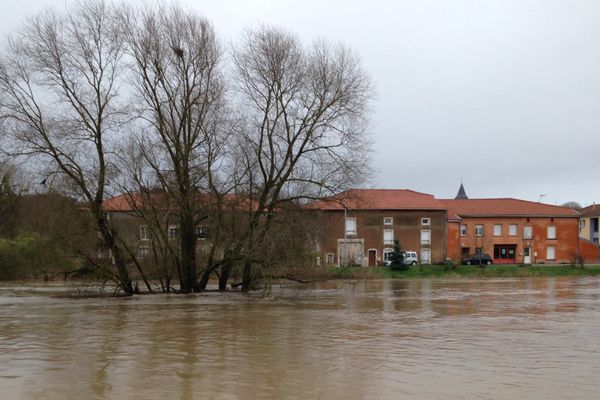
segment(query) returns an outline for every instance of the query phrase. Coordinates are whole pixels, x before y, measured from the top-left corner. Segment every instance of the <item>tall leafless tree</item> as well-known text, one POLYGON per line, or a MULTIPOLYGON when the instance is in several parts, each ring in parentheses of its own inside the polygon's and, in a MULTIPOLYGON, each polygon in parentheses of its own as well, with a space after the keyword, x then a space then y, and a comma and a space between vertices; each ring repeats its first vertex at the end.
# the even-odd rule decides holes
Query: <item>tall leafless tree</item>
POLYGON ((251 288, 253 263, 259 259, 278 207, 282 203, 330 195, 357 183, 367 169, 370 144, 366 133, 369 102, 373 94, 369 78, 352 52, 341 46, 332 46, 323 41, 318 41, 306 49, 294 35, 275 29, 266 27, 246 33, 245 39, 233 52, 238 108, 244 112, 242 124, 237 133, 237 148, 234 153, 243 161, 237 164, 243 169, 235 173, 243 179, 236 191, 253 199, 248 220, 248 234, 242 249, 245 257, 242 290, 251 288))
POLYGON ((122 74, 121 60, 124 53, 124 42, 119 33, 111 6, 101 0, 76 2, 65 14, 48 11, 28 20, 21 32, 13 37, 2 53, 0 64, 0 89, 3 93, 0 114, 4 122, 4 131, 8 136, 2 140, 11 155, 31 157, 34 162, 51 164, 53 169, 66 176, 78 195, 87 205, 100 235, 111 252, 116 266, 115 281, 126 294, 134 293, 117 233, 103 212, 102 207, 108 185, 114 171, 112 160, 124 115, 124 108, 118 98, 122 74))
POLYGON ((179 215, 180 264, 179 277, 182 292, 191 292, 197 290, 196 249, 197 243, 196 226, 207 217, 206 210, 211 197, 202 195, 211 191, 214 170, 217 166, 222 143, 218 138, 220 124, 224 113, 224 90, 220 68, 221 51, 211 24, 204 19, 175 6, 136 10, 128 9, 122 13, 123 23, 126 28, 128 49, 134 73, 133 80, 140 103, 139 116, 143 137, 139 142, 139 148, 150 168, 166 191, 175 201, 179 215))

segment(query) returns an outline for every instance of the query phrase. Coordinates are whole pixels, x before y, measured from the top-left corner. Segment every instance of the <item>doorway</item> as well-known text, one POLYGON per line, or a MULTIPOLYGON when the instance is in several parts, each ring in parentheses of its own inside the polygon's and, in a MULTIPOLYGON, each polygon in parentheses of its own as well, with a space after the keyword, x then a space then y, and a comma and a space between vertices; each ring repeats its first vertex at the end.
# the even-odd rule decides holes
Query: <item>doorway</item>
POLYGON ((510 244, 512 245, 494 245, 494 263, 516 263, 516 245, 510 244))
POLYGON ((368 266, 372 267, 376 266, 377 260, 377 250, 375 249, 369 249, 368 252, 368 266))
POLYGON ((523 263, 526 264, 531 264, 531 248, 529 247, 525 247, 524 250, 524 256, 523 263))

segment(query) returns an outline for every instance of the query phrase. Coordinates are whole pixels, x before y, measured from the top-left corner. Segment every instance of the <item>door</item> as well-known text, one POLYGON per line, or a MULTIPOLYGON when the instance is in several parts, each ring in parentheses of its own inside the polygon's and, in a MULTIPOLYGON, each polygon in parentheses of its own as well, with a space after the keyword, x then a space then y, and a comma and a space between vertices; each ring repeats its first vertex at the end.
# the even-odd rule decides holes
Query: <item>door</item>
POLYGON ((430 264, 431 262, 431 253, 430 249, 422 249, 421 252, 421 264, 430 264))
POLYGON ((524 256, 523 263, 526 264, 531 264, 531 248, 529 247, 525 247, 524 250, 524 256))
POLYGON ((340 266, 363 266, 364 254, 364 249, 363 244, 361 240, 356 240, 350 239, 345 242, 341 239, 338 243, 338 247, 339 261, 340 266))
POLYGON ((369 249, 368 252, 368 265, 371 266, 376 266, 377 249, 369 249))

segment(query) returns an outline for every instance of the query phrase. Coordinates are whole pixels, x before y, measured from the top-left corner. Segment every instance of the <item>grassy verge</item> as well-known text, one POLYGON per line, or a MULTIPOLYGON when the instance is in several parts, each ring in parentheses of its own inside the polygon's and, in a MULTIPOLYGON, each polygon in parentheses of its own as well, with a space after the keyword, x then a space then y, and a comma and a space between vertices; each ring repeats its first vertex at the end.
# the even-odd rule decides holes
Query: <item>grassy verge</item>
POLYGON ((405 271, 399 271, 384 267, 376 267, 364 268, 360 267, 344 268, 332 268, 329 272, 332 278, 345 279, 366 279, 389 278, 399 279, 420 278, 431 278, 436 277, 447 278, 470 277, 523 277, 546 276, 600 276, 600 265, 590 265, 583 268, 566 265, 523 266, 515 265, 492 265, 484 267, 460 265, 453 268, 448 268, 442 265, 428 265, 423 267, 413 266, 405 271))

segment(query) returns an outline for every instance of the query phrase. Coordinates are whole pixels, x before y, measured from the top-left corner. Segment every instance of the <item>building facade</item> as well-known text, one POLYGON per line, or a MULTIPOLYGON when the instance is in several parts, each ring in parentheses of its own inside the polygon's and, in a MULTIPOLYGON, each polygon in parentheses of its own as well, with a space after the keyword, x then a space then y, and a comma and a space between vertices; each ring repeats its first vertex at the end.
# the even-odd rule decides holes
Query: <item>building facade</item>
POLYGON ((581 215, 579 229, 579 236, 583 239, 587 240, 594 243, 599 243, 599 231, 600 209, 600 205, 593 204, 580 210, 579 211, 581 215))
POLYGON ((499 199, 448 199, 441 202, 448 207, 448 257, 457 262, 470 255, 481 253, 490 255, 496 263, 519 264, 548 263, 564 263, 571 262, 578 252, 578 235, 579 213, 569 208, 509 198, 499 199))
POLYGON ((316 213, 321 228, 317 248, 322 263, 326 265, 336 265, 347 266, 351 265, 368 266, 381 265, 393 251, 396 243, 404 250, 417 252, 420 263, 426 264, 444 262, 446 255, 446 207, 431 195, 405 190, 381 189, 352 189, 326 201, 317 201, 306 207, 316 213))

